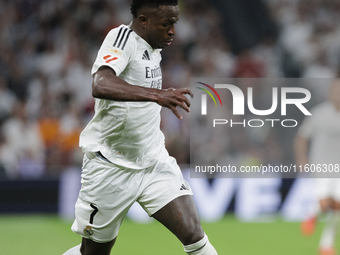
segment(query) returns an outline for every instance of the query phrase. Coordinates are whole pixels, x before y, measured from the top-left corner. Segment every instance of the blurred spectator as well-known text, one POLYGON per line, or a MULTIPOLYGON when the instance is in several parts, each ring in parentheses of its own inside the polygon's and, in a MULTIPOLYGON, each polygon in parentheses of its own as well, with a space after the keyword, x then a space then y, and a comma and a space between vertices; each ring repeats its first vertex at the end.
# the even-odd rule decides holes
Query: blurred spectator
POLYGON ((60 119, 58 109, 55 105, 60 103, 52 97, 44 97, 43 103, 39 113, 39 118, 37 122, 39 129, 40 134, 45 148, 44 155, 45 153, 45 162, 47 169, 48 173, 54 173, 59 171, 58 169, 54 169, 54 167, 60 167, 62 159, 61 150, 59 145, 60 137, 60 119))
POLYGON ((0 76, 0 124, 8 117, 9 117, 12 112, 16 99, 12 91, 10 91, 7 87, 7 85, 4 79, 0 76))
POLYGON ((265 74, 265 68, 264 64, 261 59, 260 59, 250 50, 244 50, 238 57, 235 63, 233 74, 233 77, 240 78, 263 78, 265 74))
POLYGON ((16 169, 16 160, 15 155, 12 154, 9 146, 3 133, 2 129, 0 129, 0 178, 6 179, 8 178, 13 179, 17 177, 17 172, 14 170, 12 169, 16 169))
POLYGON ((81 164, 82 157, 80 156, 81 152, 79 145, 79 136, 83 128, 81 120, 81 112, 78 105, 74 103, 70 102, 67 107, 65 112, 61 118, 60 125, 60 130, 59 137, 61 138, 59 141, 63 160, 63 164, 66 165, 81 164))
POLYGON ((18 101, 14 108, 13 116, 6 120, 3 125, 3 134, 5 138, 5 144, 3 145, 6 149, 2 154, 9 154, 13 161, 7 164, 8 166, 7 171, 10 177, 37 178, 42 176, 45 168, 44 163, 44 146, 42 141, 37 123, 29 118, 26 111, 26 105, 23 101, 18 101))

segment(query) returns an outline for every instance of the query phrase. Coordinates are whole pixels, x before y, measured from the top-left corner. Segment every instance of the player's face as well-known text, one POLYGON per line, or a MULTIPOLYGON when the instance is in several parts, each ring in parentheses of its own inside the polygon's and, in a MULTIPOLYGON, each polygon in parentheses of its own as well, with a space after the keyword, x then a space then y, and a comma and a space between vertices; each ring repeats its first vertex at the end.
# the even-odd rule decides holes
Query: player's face
POLYGON ((154 49, 161 48, 168 46, 172 43, 175 33, 175 24, 179 19, 179 12, 180 10, 178 6, 172 6, 162 5, 155 9, 149 17, 149 21, 146 27, 146 38, 148 42, 154 49))

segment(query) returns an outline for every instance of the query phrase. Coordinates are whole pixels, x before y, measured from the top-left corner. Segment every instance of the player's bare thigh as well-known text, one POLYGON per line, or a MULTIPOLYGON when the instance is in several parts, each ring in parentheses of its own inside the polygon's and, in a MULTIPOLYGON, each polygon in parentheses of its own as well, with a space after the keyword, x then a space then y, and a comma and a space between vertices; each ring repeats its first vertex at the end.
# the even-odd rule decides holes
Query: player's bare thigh
POLYGON ((178 197, 166 205, 154 214, 152 216, 166 227, 185 245, 192 244, 202 239, 204 236, 196 206, 193 199, 191 195, 186 195, 178 197))

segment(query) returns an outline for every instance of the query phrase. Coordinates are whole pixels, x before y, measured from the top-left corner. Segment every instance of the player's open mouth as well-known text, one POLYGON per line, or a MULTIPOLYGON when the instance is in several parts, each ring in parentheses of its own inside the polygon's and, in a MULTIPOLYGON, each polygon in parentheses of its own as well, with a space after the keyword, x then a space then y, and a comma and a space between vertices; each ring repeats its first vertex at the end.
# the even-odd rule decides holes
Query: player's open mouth
POLYGON ((173 39, 171 39, 167 41, 166 44, 167 46, 168 44, 168 46, 172 43, 173 39))

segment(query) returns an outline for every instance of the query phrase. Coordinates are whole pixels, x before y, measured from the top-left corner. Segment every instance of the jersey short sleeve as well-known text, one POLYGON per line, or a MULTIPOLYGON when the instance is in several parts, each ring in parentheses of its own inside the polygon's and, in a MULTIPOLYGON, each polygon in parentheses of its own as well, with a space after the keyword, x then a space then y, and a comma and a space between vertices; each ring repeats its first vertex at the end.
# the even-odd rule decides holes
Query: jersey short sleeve
POLYGON ((108 66, 114 70, 118 77, 122 71, 126 68, 133 55, 133 40, 129 39, 132 31, 127 25, 122 25, 117 28, 112 29, 108 34, 104 40, 100 48, 96 59, 91 71, 91 74, 94 75, 98 70, 102 66, 108 66))

